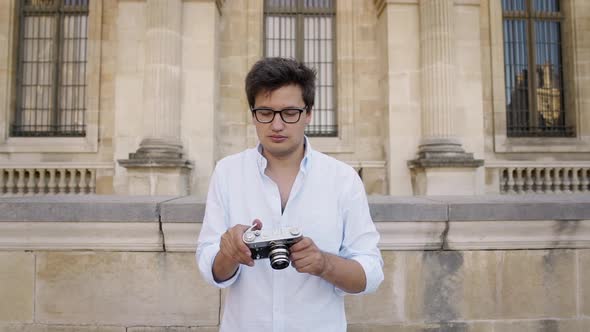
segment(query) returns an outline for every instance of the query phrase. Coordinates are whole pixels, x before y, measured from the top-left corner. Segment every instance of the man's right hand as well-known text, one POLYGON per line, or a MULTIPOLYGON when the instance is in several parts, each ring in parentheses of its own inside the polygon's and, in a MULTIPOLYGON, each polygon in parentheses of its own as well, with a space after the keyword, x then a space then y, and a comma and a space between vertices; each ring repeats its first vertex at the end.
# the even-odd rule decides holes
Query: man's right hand
MULTIPOLYGON (((230 279, 237 271, 239 264, 254 266, 254 260, 252 259, 250 250, 243 241, 242 236, 250 227, 246 225, 235 225, 226 231, 221 237, 220 246, 220 250, 215 258, 213 266, 213 276, 217 282, 221 282, 230 279)), ((262 229, 262 223, 257 219, 251 224, 255 225, 254 229, 262 229)))

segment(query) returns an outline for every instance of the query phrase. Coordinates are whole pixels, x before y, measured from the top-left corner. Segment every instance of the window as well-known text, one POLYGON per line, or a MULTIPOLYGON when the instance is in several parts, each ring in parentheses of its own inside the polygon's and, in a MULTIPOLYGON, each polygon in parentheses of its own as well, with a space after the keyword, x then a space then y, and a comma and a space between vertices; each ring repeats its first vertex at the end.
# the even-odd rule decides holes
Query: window
POLYGON ((88 10, 88 0, 26 0, 21 2, 19 10, 19 35, 18 44, 16 108, 11 127, 11 136, 86 136, 85 114, 87 106, 86 101, 87 28, 88 10))
POLYGON ((563 18, 559 0, 502 0, 503 20, 504 54, 507 126, 507 137, 568 137, 574 135, 573 127, 568 124, 564 107, 563 75, 561 25, 563 18))
POLYGON ((310 136, 338 136, 338 132, 336 112, 335 65, 335 0, 264 0, 264 55, 268 57, 278 56, 296 59, 317 70, 315 102, 311 123, 306 127, 306 134, 310 136))

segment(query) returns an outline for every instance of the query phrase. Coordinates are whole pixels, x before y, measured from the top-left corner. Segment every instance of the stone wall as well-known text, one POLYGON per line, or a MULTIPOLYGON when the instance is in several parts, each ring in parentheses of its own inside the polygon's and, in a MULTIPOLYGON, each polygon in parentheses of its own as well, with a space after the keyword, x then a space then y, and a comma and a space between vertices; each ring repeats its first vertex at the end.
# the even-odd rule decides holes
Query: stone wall
MULTIPOLYGON (((432 199, 416 198, 370 197, 371 213, 381 235, 380 245, 384 260, 385 280, 376 293, 360 297, 350 296, 345 299, 350 331, 485 331, 589 331, 590 324, 590 195, 552 196, 529 196, 449 197, 432 199)), ((202 281, 194 261, 194 246, 205 206, 195 197, 54 196, 0 198, 0 331, 217 331, 224 293, 202 281)))

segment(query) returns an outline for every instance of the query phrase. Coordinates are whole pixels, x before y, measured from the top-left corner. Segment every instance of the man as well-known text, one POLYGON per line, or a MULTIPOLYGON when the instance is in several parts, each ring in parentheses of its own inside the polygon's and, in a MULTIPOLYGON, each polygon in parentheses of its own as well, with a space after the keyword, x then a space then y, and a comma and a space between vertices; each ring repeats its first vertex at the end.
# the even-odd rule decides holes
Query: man
POLYGON ((383 279, 381 254, 377 246, 379 237, 370 216, 363 184, 354 170, 346 164, 313 150, 304 134, 305 126, 310 123, 315 91, 315 72, 297 61, 280 58, 267 58, 257 62, 246 76, 246 92, 259 142, 257 147, 225 158, 218 162, 211 180, 203 225, 199 238, 196 256, 199 269, 206 280, 217 287, 228 288, 220 331, 346 331, 343 295, 349 293, 361 294, 375 291, 383 279), (271 230, 294 226, 302 230, 303 238, 290 247, 291 266, 281 270, 272 269, 267 259, 253 261, 249 248, 242 241, 242 235, 252 224, 255 229, 271 230))

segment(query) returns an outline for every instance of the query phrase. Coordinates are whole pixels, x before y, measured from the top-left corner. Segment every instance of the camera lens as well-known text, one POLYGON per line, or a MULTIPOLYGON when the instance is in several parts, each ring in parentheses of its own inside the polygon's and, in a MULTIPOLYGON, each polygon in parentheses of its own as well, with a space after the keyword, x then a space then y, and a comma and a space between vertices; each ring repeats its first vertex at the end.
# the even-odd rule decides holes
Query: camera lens
POLYGON ((282 243, 273 243, 270 247, 269 257, 271 266, 274 269, 278 270, 283 269, 289 266, 290 262, 289 257, 289 253, 288 249, 286 245, 282 243))

